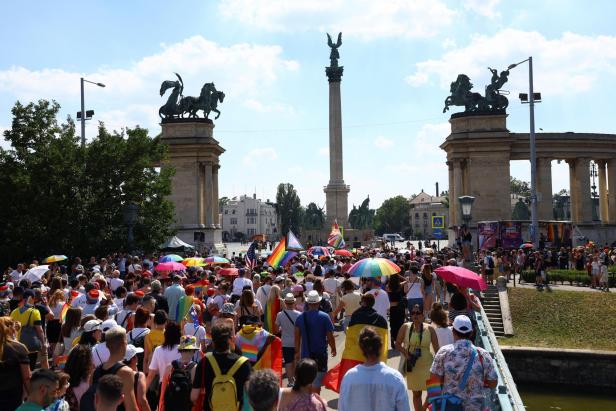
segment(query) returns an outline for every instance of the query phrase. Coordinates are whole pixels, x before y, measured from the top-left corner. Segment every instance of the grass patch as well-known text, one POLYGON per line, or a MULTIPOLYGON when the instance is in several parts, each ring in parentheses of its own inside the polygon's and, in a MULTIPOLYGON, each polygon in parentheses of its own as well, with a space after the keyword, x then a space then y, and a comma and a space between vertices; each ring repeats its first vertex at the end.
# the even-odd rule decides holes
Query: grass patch
POLYGON ((567 291, 540 292, 532 289, 509 288, 509 300, 515 336, 502 340, 502 345, 559 348, 577 348, 616 351, 616 293, 598 293, 567 291))

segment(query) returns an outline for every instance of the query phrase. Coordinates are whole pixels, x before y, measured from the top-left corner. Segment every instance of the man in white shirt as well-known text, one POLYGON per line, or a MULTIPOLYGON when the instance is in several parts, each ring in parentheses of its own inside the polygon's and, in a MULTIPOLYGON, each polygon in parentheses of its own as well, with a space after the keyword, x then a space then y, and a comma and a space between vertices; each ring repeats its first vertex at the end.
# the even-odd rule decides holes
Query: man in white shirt
POLYGON ((380 315, 387 320, 387 313, 390 307, 390 303, 389 298, 386 291, 382 290, 376 283, 375 279, 372 278, 368 278, 367 283, 369 290, 366 292, 374 295, 375 299, 374 310, 380 315))
POLYGON ((329 271, 325 273, 325 278, 323 281, 323 285, 326 292, 330 295, 333 310, 337 309, 338 299, 338 291, 341 284, 341 280, 335 277, 335 271, 329 271))
POLYGON ((252 289, 252 282, 249 278, 245 278, 246 273, 245 269, 241 268, 238 273, 238 277, 233 281, 232 297, 231 302, 235 303, 239 298, 244 288, 248 286, 252 289))
POLYGON ((11 272, 10 275, 11 279, 14 284, 18 284, 24 274, 24 265, 22 264, 18 264, 16 269, 11 272))
POLYGON ((345 374, 341 384, 338 406, 339 411, 375 410, 379 409, 401 411, 411 411, 405 378, 399 372, 380 361, 380 355, 383 343, 380 335, 371 327, 367 326, 360 331, 359 340, 359 346, 365 358, 364 363, 354 367, 345 374))
POLYGON ((115 293, 115 292, 119 287, 124 285, 124 280, 120 279, 120 271, 118 270, 113 270, 111 276, 109 280, 109 284, 111 291, 115 293))
POLYGON ((266 307, 270 289, 271 289, 272 278, 269 275, 265 275, 263 278, 261 287, 258 288, 255 296, 257 301, 261 304, 262 307, 266 307))

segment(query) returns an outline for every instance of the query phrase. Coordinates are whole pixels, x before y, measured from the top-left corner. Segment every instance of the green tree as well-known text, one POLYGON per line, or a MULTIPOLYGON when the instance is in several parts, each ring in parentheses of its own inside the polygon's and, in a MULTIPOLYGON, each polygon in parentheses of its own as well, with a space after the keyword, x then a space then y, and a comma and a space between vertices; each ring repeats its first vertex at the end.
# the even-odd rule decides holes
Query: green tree
POLYGON ((325 223, 325 216, 323 208, 319 207, 313 202, 310 202, 307 206, 303 214, 303 222, 302 227, 311 230, 315 230, 322 229, 325 223))
POLYGON ((290 230, 299 235, 303 212, 298 195, 293 185, 289 183, 282 183, 278 185, 276 197, 276 209, 280 225, 280 233, 285 236, 290 230))
POLYGON ((530 186, 528 182, 520 180, 510 176, 510 190, 511 194, 515 194, 529 197, 530 195, 530 186))
POLYGON ((400 195, 395 197, 385 200, 379 209, 377 209, 374 221, 374 228, 377 235, 381 235, 385 233, 409 232, 406 230, 410 230, 410 205, 407 198, 400 195))
POLYGON ((520 200, 516 203, 512 212, 512 219, 515 220, 526 220, 530 219, 530 211, 528 207, 521 198, 520 200))
POLYGON ((11 128, 4 132, 4 137, 12 146, 7 150, 0 149, 0 194, 6 200, 0 210, 0 260, 10 263, 32 258, 40 258, 53 253, 84 256, 101 254, 127 248, 127 232, 122 212, 126 204, 134 203, 139 206, 139 218, 135 226, 136 246, 143 250, 151 250, 169 235, 173 212, 172 204, 164 198, 170 193, 170 178, 172 170, 156 171, 153 166, 164 160, 165 148, 158 140, 149 138, 146 130, 138 128, 121 133, 109 133, 101 123, 97 137, 82 149, 73 121, 69 117, 64 124, 58 124, 57 115, 60 107, 56 102, 40 101, 26 105, 16 103, 12 110, 13 119, 11 128))

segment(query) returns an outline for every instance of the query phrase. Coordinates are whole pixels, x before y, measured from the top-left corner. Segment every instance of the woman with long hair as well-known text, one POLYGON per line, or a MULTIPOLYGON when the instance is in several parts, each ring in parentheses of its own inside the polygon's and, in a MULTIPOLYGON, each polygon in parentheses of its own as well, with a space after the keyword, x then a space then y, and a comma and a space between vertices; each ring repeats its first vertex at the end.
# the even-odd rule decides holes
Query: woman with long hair
POLYGON ((8 410, 12 411, 21 405, 24 395, 24 388, 26 388, 26 393, 29 386, 30 374, 28 351, 26 347, 15 339, 16 332, 15 323, 10 317, 0 317, 0 382, 0 410, 8 410))
POLYGON ((313 411, 325 411, 327 408, 325 401, 317 394, 313 392, 312 384, 316 377, 318 369, 315 361, 308 358, 303 358, 297 364, 295 374, 295 382, 292 388, 281 388, 280 399, 278 406, 278 411, 290 411, 294 410, 313 411))
POLYGON ((390 328, 391 346, 392 350, 395 349, 395 341, 399 331, 405 320, 406 306, 406 299, 402 284, 404 278, 396 273, 395 275, 390 276, 387 286, 387 291, 390 303, 390 311, 389 309, 390 317, 390 328))
POLYGON ((90 382, 94 367, 91 348, 85 345, 76 345, 70 352, 63 371, 68 374, 70 386, 67 390, 66 399, 69 404, 71 411, 75 411, 79 410, 79 403, 83 395, 90 385, 90 382))
POLYGON ((56 344, 60 341, 62 320, 62 311, 66 301, 66 297, 64 291, 61 289, 57 289, 52 293, 50 291, 49 307, 53 316, 53 318, 47 321, 47 338, 51 346, 52 353, 53 352, 56 344))
POLYGON ((437 336, 438 342, 439 347, 450 344, 454 343, 452 330, 449 326, 449 323, 447 314, 440 303, 434 303, 430 315, 431 320, 437 336))
POLYGON ((236 313, 239 319, 239 326, 241 327, 245 324, 249 317, 256 317, 260 320, 261 316, 263 313, 261 308, 257 304, 253 293, 251 289, 244 289, 240 297, 239 304, 236 309, 236 313))
POLYGON ((160 382, 162 379, 169 364, 176 360, 180 359, 181 356, 178 350, 178 346, 182 335, 180 327, 176 322, 167 322, 164 333, 164 340, 162 345, 155 348, 152 355, 149 366, 149 371, 147 375, 146 388, 147 389, 157 377, 159 382, 155 388, 159 389, 160 382))
POLYGON ((429 264, 424 264, 421 270, 422 286, 424 299, 423 308, 425 317, 428 317, 432 304, 434 300, 434 290, 435 276, 432 270, 432 266, 429 264))
POLYGON ((81 312, 81 308, 69 308, 66 313, 66 316, 61 328, 61 334, 64 346, 64 351, 62 355, 67 355, 71 348, 72 344, 76 337, 80 335, 81 312))

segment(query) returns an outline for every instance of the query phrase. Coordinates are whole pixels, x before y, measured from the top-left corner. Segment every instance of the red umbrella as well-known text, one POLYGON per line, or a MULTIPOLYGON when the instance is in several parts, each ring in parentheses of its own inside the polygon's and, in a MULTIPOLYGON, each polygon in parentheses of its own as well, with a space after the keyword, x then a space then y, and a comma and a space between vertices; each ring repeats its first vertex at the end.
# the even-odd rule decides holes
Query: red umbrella
POLYGON ((180 263, 176 262, 163 262, 165 263, 160 263, 156 265, 155 270, 158 271, 181 271, 186 270, 186 266, 180 263))
POLYGON ((353 255, 349 250, 343 249, 338 249, 334 251, 334 254, 337 255, 348 257, 354 256, 353 255))
POLYGON ((459 286, 483 291, 487 289, 487 285, 481 276, 474 272, 465 268, 456 266, 444 266, 436 269, 435 273, 448 282, 459 286))
POLYGON ((239 275, 239 271, 238 268, 223 268, 218 271, 219 274, 223 276, 233 276, 231 277, 237 276, 239 275))

